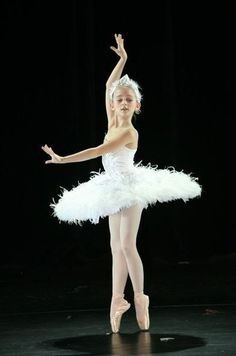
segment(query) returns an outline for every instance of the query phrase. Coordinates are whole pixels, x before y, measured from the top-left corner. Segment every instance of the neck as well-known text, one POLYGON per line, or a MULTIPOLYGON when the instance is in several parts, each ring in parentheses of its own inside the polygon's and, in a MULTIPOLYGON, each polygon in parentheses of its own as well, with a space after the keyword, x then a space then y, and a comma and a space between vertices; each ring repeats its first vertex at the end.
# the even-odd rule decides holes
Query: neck
POLYGON ((132 123, 132 117, 128 118, 127 117, 125 118, 121 117, 117 117, 116 120, 116 127, 123 128, 127 128, 131 126, 133 126, 132 123))

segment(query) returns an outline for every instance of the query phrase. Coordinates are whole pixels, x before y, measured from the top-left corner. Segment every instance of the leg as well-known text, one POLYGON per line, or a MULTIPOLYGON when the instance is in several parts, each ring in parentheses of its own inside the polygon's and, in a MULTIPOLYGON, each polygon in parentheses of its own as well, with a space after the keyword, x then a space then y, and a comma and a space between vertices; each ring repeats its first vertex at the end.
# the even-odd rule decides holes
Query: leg
POLYGON ((136 205, 129 208, 122 210, 121 214, 120 231, 121 247, 123 251, 126 261, 134 292, 134 293, 138 293, 143 292, 144 286, 144 278, 143 265, 136 246, 136 240, 142 212, 142 208, 138 205, 136 205))
POLYGON ((120 236, 120 229, 121 213, 117 213, 109 216, 109 223, 110 235, 111 239, 110 242, 112 254, 112 297, 110 309, 110 320, 112 331, 115 333, 119 332, 120 325, 122 316, 124 312, 125 312, 130 308, 130 304, 124 299, 124 291, 128 276, 128 270, 126 260, 121 247, 120 236))
POLYGON ((110 242, 112 254, 112 291, 113 295, 123 295, 128 276, 128 270, 126 260, 121 247, 120 234, 120 230, 121 212, 113 215, 109 216, 109 222, 110 238, 111 238, 110 242))
POLYGON ((122 249, 124 253, 126 260, 128 268, 128 272, 130 276, 132 282, 134 293, 134 299, 136 312, 136 316, 138 324, 141 330, 148 330, 150 325, 149 314, 148 310, 149 306, 149 297, 143 293, 144 287, 144 278, 143 265, 136 246, 136 240, 142 212, 142 208, 137 205, 127 209, 124 209, 122 212, 120 226, 120 236, 122 249))

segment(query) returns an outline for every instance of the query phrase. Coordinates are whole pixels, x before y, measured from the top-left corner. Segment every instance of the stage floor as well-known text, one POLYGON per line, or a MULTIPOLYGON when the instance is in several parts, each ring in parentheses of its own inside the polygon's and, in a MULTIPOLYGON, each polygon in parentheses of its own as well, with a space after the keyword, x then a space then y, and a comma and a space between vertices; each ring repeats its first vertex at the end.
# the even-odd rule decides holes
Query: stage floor
POLYGON ((134 308, 130 309, 123 317, 119 334, 111 334, 109 322, 109 309, 104 309, 51 311, 47 312, 3 313, 0 316, 0 356, 41 356, 110 355, 155 355, 163 353, 167 355, 189 355, 236 356, 236 305, 232 304, 213 305, 169 305, 158 307, 150 307, 151 326, 149 332, 140 332, 136 322, 134 308))

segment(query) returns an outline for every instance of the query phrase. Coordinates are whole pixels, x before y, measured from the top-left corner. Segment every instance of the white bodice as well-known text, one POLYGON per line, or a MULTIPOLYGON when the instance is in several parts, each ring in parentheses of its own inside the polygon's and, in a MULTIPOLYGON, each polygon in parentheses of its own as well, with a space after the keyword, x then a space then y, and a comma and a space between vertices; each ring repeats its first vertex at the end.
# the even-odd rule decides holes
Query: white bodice
POLYGON ((134 158, 136 151, 136 149, 131 149, 125 146, 120 149, 119 150, 114 152, 110 152, 102 156, 102 163, 105 170, 107 174, 114 176, 115 175, 121 175, 125 173, 129 173, 133 170, 134 166, 134 158))

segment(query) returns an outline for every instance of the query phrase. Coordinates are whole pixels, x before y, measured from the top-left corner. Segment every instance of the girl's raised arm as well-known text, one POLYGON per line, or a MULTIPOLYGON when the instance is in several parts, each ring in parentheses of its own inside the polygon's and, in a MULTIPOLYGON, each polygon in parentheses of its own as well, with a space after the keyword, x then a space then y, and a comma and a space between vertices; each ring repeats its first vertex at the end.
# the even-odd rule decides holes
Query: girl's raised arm
POLYGON ((124 40, 121 34, 114 34, 117 46, 118 47, 111 46, 110 48, 120 57, 118 62, 112 71, 106 83, 106 88, 105 99, 106 109, 108 121, 108 125, 110 124, 113 118, 113 112, 111 106, 111 99, 109 95, 110 88, 113 82, 120 79, 121 76, 126 62, 127 60, 127 54, 124 47, 124 40))

